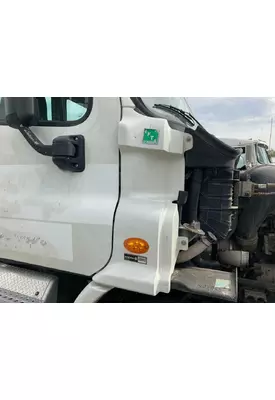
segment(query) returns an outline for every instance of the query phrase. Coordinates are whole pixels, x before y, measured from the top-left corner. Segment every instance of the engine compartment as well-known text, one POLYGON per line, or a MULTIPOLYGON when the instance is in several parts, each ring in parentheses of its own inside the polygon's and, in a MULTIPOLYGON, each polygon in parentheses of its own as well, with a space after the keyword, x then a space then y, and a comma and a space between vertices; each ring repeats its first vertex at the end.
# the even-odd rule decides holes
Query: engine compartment
MULTIPOLYGON (((265 193, 257 193, 251 196, 239 193, 240 182, 251 182, 260 185, 275 183, 275 165, 261 165, 242 171, 236 168, 240 153, 207 132, 202 126, 198 125, 196 130, 187 127, 186 131, 193 136, 194 144, 193 149, 186 154, 186 179, 185 186, 189 196, 182 210, 181 226, 198 227, 207 235, 214 235, 216 239, 199 254, 193 251, 195 256, 187 261, 183 256, 179 256, 178 268, 201 267, 209 270, 225 271, 238 274, 239 292, 237 297, 242 297, 243 301, 253 302, 251 301, 266 302, 269 295, 275 293, 275 192, 265 193)), ((201 241, 201 235, 191 238, 189 251, 199 241, 201 241)))
POLYGON ((236 185, 239 180, 239 171, 235 170, 236 161, 240 153, 224 143, 206 131, 202 126, 198 125, 197 130, 187 129, 188 133, 192 134, 194 143, 193 149, 186 153, 186 189, 189 195, 186 205, 183 211, 183 219, 191 224, 194 221, 200 221, 201 229, 212 232, 219 239, 225 239, 230 235, 234 228, 234 224, 238 207, 238 198, 236 195, 236 185))

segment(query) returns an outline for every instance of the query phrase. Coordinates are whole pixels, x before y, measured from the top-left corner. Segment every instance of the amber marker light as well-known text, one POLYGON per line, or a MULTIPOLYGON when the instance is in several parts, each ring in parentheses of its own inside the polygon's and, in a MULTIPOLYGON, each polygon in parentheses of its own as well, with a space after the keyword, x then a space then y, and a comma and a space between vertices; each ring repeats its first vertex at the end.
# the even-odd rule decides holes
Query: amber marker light
POLYGON ((125 249, 134 254, 144 254, 148 252, 149 248, 149 244, 145 240, 138 238, 129 238, 124 241, 124 245, 125 249))

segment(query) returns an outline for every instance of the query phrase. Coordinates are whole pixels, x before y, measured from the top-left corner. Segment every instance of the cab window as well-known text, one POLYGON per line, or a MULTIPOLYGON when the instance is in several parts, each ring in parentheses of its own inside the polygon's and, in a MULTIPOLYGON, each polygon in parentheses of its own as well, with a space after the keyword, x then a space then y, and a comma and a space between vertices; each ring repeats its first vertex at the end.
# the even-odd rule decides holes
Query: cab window
POLYGON ((70 97, 41 97, 37 98, 38 120, 38 125, 68 125, 77 124, 83 122, 88 116, 91 110, 92 106, 92 98, 70 97))
MULTIPOLYGON (((93 98, 86 97, 36 97, 36 109, 37 125, 56 126, 78 125, 84 121, 89 115, 91 111, 93 102, 93 98)), ((5 124, 5 120, 4 97, 0 97, 0 124, 5 124)))
MULTIPOLYGON (((237 169, 240 169, 246 166, 246 158, 245 147, 242 148, 242 153, 238 161, 237 165, 237 169)), ((239 147, 238 149, 240 149, 239 147)))

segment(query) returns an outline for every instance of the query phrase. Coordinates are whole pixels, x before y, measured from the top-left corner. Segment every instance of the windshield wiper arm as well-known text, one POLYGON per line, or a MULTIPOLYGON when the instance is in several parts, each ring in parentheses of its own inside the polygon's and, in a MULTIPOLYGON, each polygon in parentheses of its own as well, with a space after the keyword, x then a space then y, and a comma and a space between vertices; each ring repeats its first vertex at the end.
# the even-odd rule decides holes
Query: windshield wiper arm
POLYGON ((160 104, 154 104, 153 108, 156 108, 161 110, 166 111, 177 117, 180 115, 183 119, 193 126, 194 126, 196 122, 199 125, 201 125, 193 116, 191 113, 187 112, 170 105, 160 104))

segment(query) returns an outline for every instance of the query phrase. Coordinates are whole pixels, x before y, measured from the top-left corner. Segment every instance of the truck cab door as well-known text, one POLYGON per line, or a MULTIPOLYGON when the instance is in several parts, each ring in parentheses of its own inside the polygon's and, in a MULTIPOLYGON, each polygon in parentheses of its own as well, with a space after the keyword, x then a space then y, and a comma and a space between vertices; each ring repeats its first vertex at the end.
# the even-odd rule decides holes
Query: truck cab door
POLYGON ((121 116, 120 98, 37 98, 39 120, 36 126, 31 126, 32 130, 42 143, 51 145, 55 138, 64 135, 82 135, 85 139, 85 170, 80 173, 61 170, 52 162, 52 158, 41 155, 31 147, 21 133, 5 124, 3 104, 3 98, 0 98, 0 219, 0 259, 9 260, 90 276, 103 268, 111 257, 114 213, 119 199, 119 172, 118 127, 121 116))

